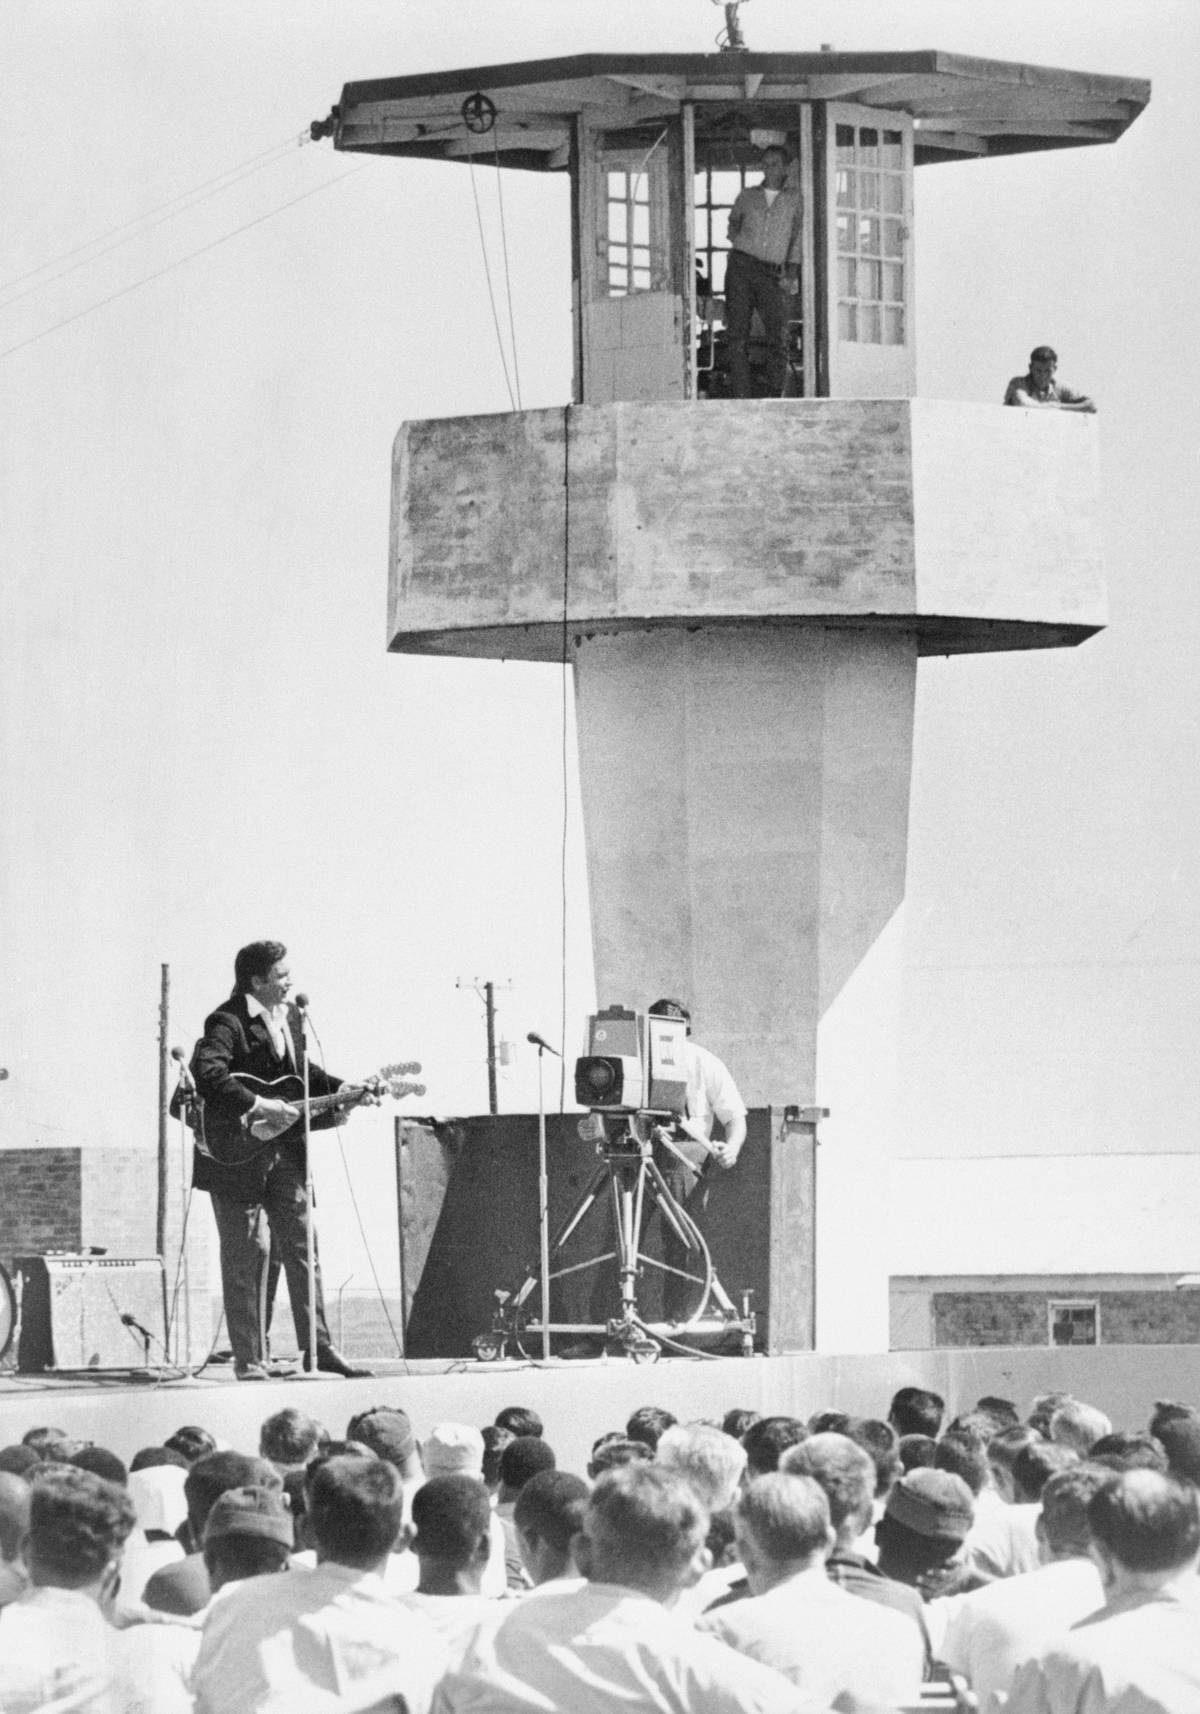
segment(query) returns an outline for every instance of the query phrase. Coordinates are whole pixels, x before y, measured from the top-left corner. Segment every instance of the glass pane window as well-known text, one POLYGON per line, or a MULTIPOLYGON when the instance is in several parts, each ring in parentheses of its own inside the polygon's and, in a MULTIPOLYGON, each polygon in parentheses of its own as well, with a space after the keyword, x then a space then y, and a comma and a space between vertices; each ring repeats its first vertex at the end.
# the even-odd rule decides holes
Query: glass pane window
POLYGON ((666 290, 671 277, 666 211, 665 152, 638 150, 606 151, 601 170, 606 204, 602 215, 605 262, 601 274, 601 290, 608 296, 621 296, 633 291, 666 290))
POLYGON ((906 292, 905 233, 905 190, 903 133, 870 126, 836 125, 836 243, 838 255, 838 327, 840 340, 872 344, 904 344, 906 336, 905 296, 906 292))
POLYGON ((1100 1341, 1099 1300, 1052 1300, 1048 1303, 1049 1343, 1055 1346, 1078 1345, 1097 1345, 1100 1341))

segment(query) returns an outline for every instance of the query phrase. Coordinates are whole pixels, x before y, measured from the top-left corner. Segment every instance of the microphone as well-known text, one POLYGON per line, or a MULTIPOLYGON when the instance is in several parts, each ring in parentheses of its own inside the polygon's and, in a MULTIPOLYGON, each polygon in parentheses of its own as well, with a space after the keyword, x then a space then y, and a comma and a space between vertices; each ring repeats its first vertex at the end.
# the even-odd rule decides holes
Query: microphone
POLYGON ((178 1046, 174 1046, 170 1051, 170 1057, 178 1064, 178 1072, 179 1086, 186 1092, 191 1093, 195 1091, 195 1084, 186 1061, 184 1050, 178 1046))
POLYGON ((294 1003, 298 1011, 302 1014, 306 1014, 309 1006, 309 998, 307 994, 303 992, 297 992, 294 996, 294 1003))
POLYGON ((540 1035, 532 1031, 527 1034, 527 1041, 543 1050, 551 1052, 557 1057, 561 1057, 560 1051, 556 1049, 540 1035))
POLYGON ((121 1313, 120 1320, 123 1325, 135 1331, 147 1341, 153 1340, 154 1335, 131 1314, 127 1313, 121 1313))

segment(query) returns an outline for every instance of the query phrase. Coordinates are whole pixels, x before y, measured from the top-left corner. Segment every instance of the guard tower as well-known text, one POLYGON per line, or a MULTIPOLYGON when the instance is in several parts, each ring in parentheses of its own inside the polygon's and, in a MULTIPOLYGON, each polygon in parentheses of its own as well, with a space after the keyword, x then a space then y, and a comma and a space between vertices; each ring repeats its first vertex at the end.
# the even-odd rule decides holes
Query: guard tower
MULTIPOLYGON (((905 872, 915 677, 920 655, 1077 645, 1104 624, 1094 418, 914 398, 913 169, 1004 154, 1116 141, 1150 98, 1146 82, 924 51, 896 54, 735 52, 706 55, 596 55, 350 84, 323 126, 339 149, 570 174, 574 301, 574 404, 560 409, 405 423, 395 445, 389 629, 391 650, 568 662, 573 665, 598 999, 642 1004, 664 991, 690 997, 700 1038, 729 1062, 750 1105, 826 1105, 818 1259, 821 1349, 886 1348, 886 1170, 895 1083, 894 1017, 905 872), (729 398, 723 303, 729 209, 770 141, 784 141, 803 208, 783 396, 729 398)), ((772 1192, 784 1209, 797 1191, 781 1165, 772 1192)))

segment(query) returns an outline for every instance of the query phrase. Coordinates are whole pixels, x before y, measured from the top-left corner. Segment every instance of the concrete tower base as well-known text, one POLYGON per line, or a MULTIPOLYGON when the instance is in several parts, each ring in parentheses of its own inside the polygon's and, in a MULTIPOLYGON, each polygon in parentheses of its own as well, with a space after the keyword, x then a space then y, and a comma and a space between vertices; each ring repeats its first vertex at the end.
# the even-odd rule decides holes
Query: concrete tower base
POLYGON ((832 1110, 822 1157, 822 1225, 843 1234, 835 1247, 818 1243, 818 1345, 876 1349, 887 1337, 886 1177, 893 1084, 895 981, 901 947, 897 923, 903 898, 917 645, 912 633, 759 627, 631 632, 581 642, 575 655, 578 726, 598 1001, 642 1006, 661 994, 682 994, 693 1007, 697 1037, 727 1061, 749 1105, 821 1104, 832 1110), (855 1234, 851 1268, 842 1265, 850 1232, 855 1234))

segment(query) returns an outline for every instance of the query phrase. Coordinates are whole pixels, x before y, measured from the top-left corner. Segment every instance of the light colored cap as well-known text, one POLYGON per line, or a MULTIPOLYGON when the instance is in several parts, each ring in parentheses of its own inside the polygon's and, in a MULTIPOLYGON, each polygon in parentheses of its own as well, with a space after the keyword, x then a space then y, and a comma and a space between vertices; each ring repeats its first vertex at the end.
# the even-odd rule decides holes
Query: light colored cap
POLYGON ((484 1450, 484 1441, 481 1431, 470 1425, 450 1422, 437 1425, 430 1433, 424 1443, 422 1453, 425 1472, 428 1477, 460 1473, 482 1477, 484 1450))

